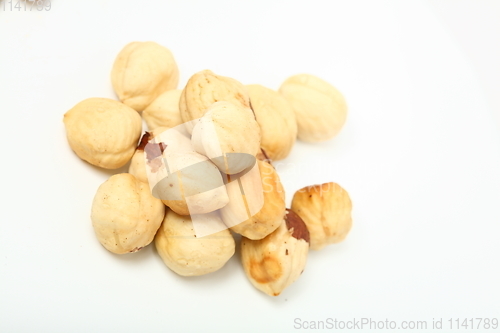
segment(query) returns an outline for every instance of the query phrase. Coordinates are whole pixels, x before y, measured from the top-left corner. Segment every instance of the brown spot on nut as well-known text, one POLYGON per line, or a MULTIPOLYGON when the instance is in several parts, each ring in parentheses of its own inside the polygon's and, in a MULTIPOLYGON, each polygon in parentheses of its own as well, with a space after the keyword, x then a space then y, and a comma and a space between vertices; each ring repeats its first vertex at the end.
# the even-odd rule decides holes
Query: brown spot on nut
POLYGON ((305 223, 296 213, 289 209, 286 209, 285 219, 287 228, 289 230, 293 229, 292 236, 298 240, 303 239, 309 243, 310 241, 310 235, 305 223))
POLYGON ((152 137, 151 133, 146 131, 141 138, 139 145, 138 144, 137 150, 141 150, 144 151, 144 149, 148 143, 148 142, 152 137))
POLYGON ((272 282, 278 280, 282 275, 282 268, 280 262, 274 257, 270 256, 266 256, 259 261, 255 260, 251 260, 250 265, 250 273, 253 279, 257 282, 262 284, 272 282))

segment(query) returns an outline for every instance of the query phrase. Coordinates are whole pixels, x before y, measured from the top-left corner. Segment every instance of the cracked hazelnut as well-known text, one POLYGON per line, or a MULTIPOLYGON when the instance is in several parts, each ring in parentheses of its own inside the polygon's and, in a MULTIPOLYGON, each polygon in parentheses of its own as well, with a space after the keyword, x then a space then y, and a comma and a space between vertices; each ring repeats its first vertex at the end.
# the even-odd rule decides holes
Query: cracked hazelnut
POLYGON ((210 106, 214 103, 220 101, 226 101, 245 108, 250 107, 248 94, 244 86, 236 80, 231 78, 218 75, 209 70, 204 70, 193 75, 189 80, 181 95, 179 106, 182 120, 186 123, 186 127, 191 134, 193 125, 188 122, 202 117, 210 106))
POLYGON ((116 169, 126 164, 133 157, 137 142, 140 136, 142 124, 139 114, 129 107, 119 102, 110 99, 102 98, 89 98, 78 103, 64 115, 64 120, 68 142, 75 153, 82 159, 94 165, 108 169, 116 169))
POLYGON ((298 130, 298 138, 303 141, 310 142, 316 142, 328 140, 338 134, 346 120, 347 114, 347 107, 346 102, 342 94, 334 87, 327 82, 315 76, 308 74, 301 74, 290 77, 285 81, 278 90, 289 102, 296 115, 298 130))
POLYGON ((166 48, 154 42, 149 41, 147 42, 132 42, 125 46, 119 53, 113 65, 111 73, 111 79, 113 87, 120 100, 125 104, 138 111, 142 111, 150 104, 161 94, 168 90, 175 89, 177 86, 179 78, 179 71, 172 53, 166 48))
MULTIPOLYGON (((161 226, 155 238, 155 245, 159 254, 166 266, 176 273, 183 276, 197 276, 207 274, 216 271, 224 266, 227 261, 232 257, 235 252, 235 241, 228 229, 224 229, 216 233, 203 237, 196 237, 192 221, 189 216, 181 216, 170 210, 168 210, 161 226)), ((217 212, 206 214, 205 218, 211 219, 211 223, 223 224, 217 212)))
POLYGON ((352 224, 351 212, 352 208, 352 204, 349 195, 342 187, 335 183, 331 182, 323 184, 305 187, 297 191, 294 195, 292 202, 291 209, 299 215, 306 224, 310 233, 311 241, 311 249, 315 250, 319 250, 329 244, 341 242, 350 231, 352 224))
POLYGON ((253 166, 255 162, 255 157, 260 150, 260 129, 251 110, 228 102, 216 102, 209 107, 204 116, 197 121, 192 133, 192 141, 194 149, 199 153, 209 157, 214 164, 225 174, 235 174, 253 166))
POLYGON ((288 209, 285 218, 277 229, 265 238, 260 240, 252 240, 242 237, 241 244, 242 262, 246 275, 254 286, 259 290, 271 296, 277 296, 286 288, 299 278, 305 268, 309 245, 309 234, 305 225, 298 215, 288 209))
POLYGON ((246 86, 254 113, 261 130, 261 146, 266 152, 268 156, 271 160, 280 160, 286 158, 290 152, 296 140, 297 134, 297 122, 295 113, 286 99, 282 94, 258 84, 246 86))
POLYGON ((220 210, 221 217, 225 224, 231 228, 231 230, 249 239, 255 240, 262 239, 278 228, 282 222, 285 214, 285 195, 284 190, 277 173, 273 167, 265 161, 257 161, 258 168, 258 172, 249 172, 239 178, 228 183, 226 187, 229 198, 229 203, 220 210), (263 202, 258 209, 253 209, 257 204, 263 202), (256 210, 256 214, 252 212, 256 210))
POLYGON ((163 219, 165 212, 165 207, 159 199, 153 197, 147 184, 139 181, 133 176, 123 172, 112 176, 98 188, 92 204, 91 220, 96 235, 100 243, 109 251, 118 254, 136 252, 151 243, 163 219))
POLYGON ((183 123, 180 115, 179 104, 180 96, 183 90, 174 89, 165 92, 156 98, 151 104, 146 107, 142 113, 142 116, 146 123, 150 131, 158 127, 172 128, 183 123))

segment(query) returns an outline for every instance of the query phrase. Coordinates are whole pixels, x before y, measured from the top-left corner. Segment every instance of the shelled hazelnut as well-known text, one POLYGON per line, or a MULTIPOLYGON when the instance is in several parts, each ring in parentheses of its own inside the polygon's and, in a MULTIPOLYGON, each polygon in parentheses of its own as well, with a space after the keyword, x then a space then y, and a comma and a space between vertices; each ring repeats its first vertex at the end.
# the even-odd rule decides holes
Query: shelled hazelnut
POLYGON ((331 182, 319 185, 307 186, 297 191, 294 195, 292 202, 291 209, 301 217, 307 226, 310 233, 311 241, 311 249, 315 250, 319 250, 329 244, 336 243, 343 241, 349 232, 352 226, 352 220, 351 216, 352 204, 348 193, 338 184, 331 182))
POLYGON ((241 243, 242 263, 246 274, 252 284, 259 290, 271 296, 277 296, 286 288, 299 278, 305 268, 309 247, 309 233, 303 221, 292 211, 288 210, 284 218, 278 229, 263 239, 259 240, 252 240, 242 237, 241 243))
POLYGON ((111 79, 113 87, 120 100, 125 104, 137 111, 142 111, 156 99, 160 95, 166 91, 176 88, 179 80, 179 71, 175 60, 170 50, 152 41, 145 42, 133 42, 128 44, 120 51, 115 60, 111 73, 111 79))
MULTIPOLYGON (((222 268, 235 252, 235 241, 228 229, 200 238, 196 237, 192 221, 189 216, 182 216, 177 214, 171 210, 168 210, 161 226, 155 238, 155 245, 159 254, 166 266, 176 273, 183 276, 197 276, 210 273, 222 268)), ((214 223, 222 224, 218 212, 206 214, 214 223)))
POLYGON ((283 95, 273 90, 258 84, 246 85, 246 87, 249 94, 252 108, 261 131, 261 146, 266 152, 271 160, 280 160, 286 158, 289 154, 296 140, 297 134, 297 122, 295 114, 289 103, 283 95))
POLYGON ((148 185, 138 180, 130 174, 124 173, 112 176, 98 188, 92 204, 91 218, 93 227, 99 242, 108 250, 117 254, 136 252, 151 243, 161 223, 165 213, 165 207, 160 200, 152 196, 148 185))
POLYGON ((299 74, 288 78, 282 84, 279 91, 289 102, 296 114, 298 129, 298 138, 303 141, 310 142, 315 142, 324 141, 333 138, 341 129, 346 121, 347 113, 347 105, 343 96, 337 89, 327 82, 315 76, 308 74, 299 74))
POLYGON ((119 102, 110 99, 102 98, 89 98, 78 103, 64 115, 64 122, 66 129, 67 139, 71 148, 82 159, 96 166, 108 169, 116 169, 122 167, 131 159, 136 147, 137 142, 140 136, 142 124, 139 114, 129 107, 119 102))

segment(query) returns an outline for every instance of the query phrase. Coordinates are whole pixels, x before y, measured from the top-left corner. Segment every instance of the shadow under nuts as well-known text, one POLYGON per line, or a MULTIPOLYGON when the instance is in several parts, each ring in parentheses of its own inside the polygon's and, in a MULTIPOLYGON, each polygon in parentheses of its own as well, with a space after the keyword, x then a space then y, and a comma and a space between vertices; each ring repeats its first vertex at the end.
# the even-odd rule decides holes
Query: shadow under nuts
POLYGON ((348 234, 352 226, 352 220, 351 216, 352 204, 348 193, 338 184, 332 182, 323 184, 305 187, 297 191, 294 195, 292 202, 291 209, 301 217, 307 226, 310 233, 311 243, 311 249, 315 250, 319 250, 329 244, 341 242, 348 234))

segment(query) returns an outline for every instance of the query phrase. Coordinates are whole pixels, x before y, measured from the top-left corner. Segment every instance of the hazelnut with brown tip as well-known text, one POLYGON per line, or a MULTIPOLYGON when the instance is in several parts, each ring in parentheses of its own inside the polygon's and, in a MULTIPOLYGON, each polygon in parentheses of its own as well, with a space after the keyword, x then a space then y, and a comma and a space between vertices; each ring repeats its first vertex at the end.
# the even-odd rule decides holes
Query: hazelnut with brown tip
POLYGON ((297 191, 294 195, 292 202, 291 209, 299 215, 305 222, 310 233, 311 239, 311 249, 315 250, 319 250, 329 244, 341 242, 348 234, 352 226, 352 217, 351 219, 352 204, 348 193, 338 184, 332 182, 323 184, 305 187, 297 191))
POLYGON ((304 223, 297 214, 292 211, 288 210, 284 218, 278 229, 263 239, 259 240, 252 240, 242 237, 241 244, 242 258, 242 262, 246 275, 254 286, 261 291, 271 296, 277 296, 286 288, 299 278, 305 268, 309 245, 309 233, 304 223))

